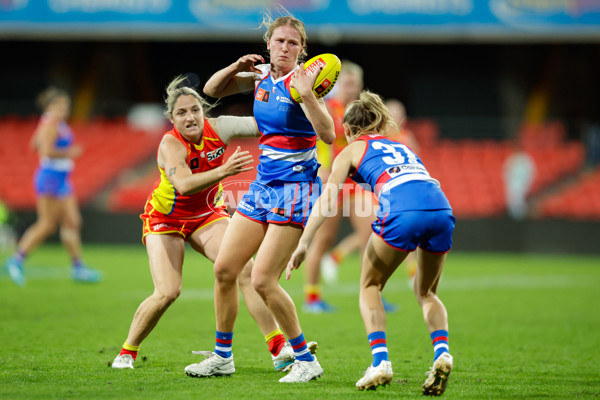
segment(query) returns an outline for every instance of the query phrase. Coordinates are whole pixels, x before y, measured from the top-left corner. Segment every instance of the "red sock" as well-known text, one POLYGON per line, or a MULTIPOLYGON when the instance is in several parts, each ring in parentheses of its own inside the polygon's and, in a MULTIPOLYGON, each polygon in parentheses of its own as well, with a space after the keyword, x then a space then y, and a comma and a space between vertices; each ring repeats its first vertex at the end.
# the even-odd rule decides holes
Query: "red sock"
POLYGON ((339 250, 335 249, 333 250, 332 250, 330 254, 331 256, 337 264, 340 264, 342 261, 344 257, 344 256, 339 250))
POLYGON ((272 355, 277 356, 283 347, 285 343, 285 338, 283 334, 279 334, 272 338, 268 343, 268 348, 272 355))
POLYGON ((128 354, 130 354, 133 358, 135 362, 137 355, 138 351, 131 351, 124 348, 123 347, 119 355, 128 354))

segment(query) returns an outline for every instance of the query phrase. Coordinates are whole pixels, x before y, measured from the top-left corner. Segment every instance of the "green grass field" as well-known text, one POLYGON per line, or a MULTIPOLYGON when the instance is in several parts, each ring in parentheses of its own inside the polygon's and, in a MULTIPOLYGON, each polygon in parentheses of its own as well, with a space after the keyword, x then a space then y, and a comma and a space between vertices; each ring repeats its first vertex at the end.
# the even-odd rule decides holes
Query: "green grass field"
MULTIPOLYGON (((144 246, 85 246, 86 262, 104 272, 105 280, 99 285, 77 285, 70 280, 67 255, 58 245, 50 244, 35 251, 27 262, 28 283, 25 288, 16 287, 3 272, 0 279, 0 399, 74 398, 173 399, 227 398, 232 399, 354 399, 421 398, 420 387, 433 358, 430 340, 403 270, 398 270, 383 293, 388 301, 399 304, 401 310, 388 315, 388 344, 395 375, 392 385, 373 392, 358 392, 354 385, 372 359, 358 309, 358 257, 349 258, 342 266, 339 285, 323 287, 327 299, 339 309, 335 314, 311 315, 298 312, 307 339, 320 342, 319 359, 326 373, 319 381, 289 386, 277 382, 282 375, 275 373, 261 333, 242 305, 236 327, 234 341, 236 372, 231 378, 189 378, 182 371, 187 364, 200 360, 191 350, 212 350, 214 343, 214 317, 212 297, 212 265, 190 250, 186 255, 183 292, 142 346, 135 370, 114 370, 108 367, 125 339, 133 313, 141 301, 153 291, 144 246)), ((600 347, 600 257, 547 255, 477 254, 451 252, 439 290, 450 316, 450 347, 456 363, 445 397, 451 399, 530 398, 600 398, 600 371, 597 352, 600 347)), ((302 270, 282 284, 302 309, 302 270)))

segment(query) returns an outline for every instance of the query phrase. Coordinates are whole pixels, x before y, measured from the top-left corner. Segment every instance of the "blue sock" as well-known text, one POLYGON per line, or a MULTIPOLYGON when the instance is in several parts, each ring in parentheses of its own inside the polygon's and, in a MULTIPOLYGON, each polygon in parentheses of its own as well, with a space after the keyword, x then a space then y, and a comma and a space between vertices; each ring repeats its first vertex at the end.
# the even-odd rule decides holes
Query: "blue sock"
POLYGON ((23 263, 27 255, 27 253, 23 251, 17 251, 13 256, 16 261, 21 264, 23 263))
POLYGON ((386 335, 384 331, 376 331, 368 335, 369 344, 370 344, 373 357, 373 367, 377 367, 382 361, 389 361, 388 354, 388 350, 387 346, 386 335))
POLYGON ((228 358, 232 356, 232 346, 233 332, 222 332, 216 331, 216 336, 215 353, 224 358, 228 358))
POLYGON ((444 330, 438 330, 431 333, 430 336, 431 337, 434 350, 434 362, 442 354, 449 351, 448 331, 444 330))
POLYGON ((302 333, 297 338, 291 339, 289 341, 294 351, 295 355, 295 359, 301 361, 313 361, 314 358, 308 349, 305 339, 302 333))
POLYGON ((81 258, 75 257, 74 257, 72 261, 72 264, 74 268, 80 268, 84 265, 83 264, 80 259, 81 258))

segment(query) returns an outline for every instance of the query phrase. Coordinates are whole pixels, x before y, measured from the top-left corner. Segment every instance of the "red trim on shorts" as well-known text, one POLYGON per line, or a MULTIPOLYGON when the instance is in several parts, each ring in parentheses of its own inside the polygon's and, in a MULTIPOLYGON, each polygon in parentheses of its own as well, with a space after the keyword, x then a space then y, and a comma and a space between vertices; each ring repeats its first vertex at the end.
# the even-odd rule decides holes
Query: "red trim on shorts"
POLYGON ((305 225, 308 213, 308 209, 312 209, 310 202, 310 198, 312 193, 313 187, 313 183, 315 182, 311 182, 310 185, 310 189, 308 194, 306 203, 307 207, 305 207, 303 214, 303 219, 301 224, 304 228, 305 225))
POLYGON ((236 209, 236 213, 254 222, 256 222, 264 225, 268 225, 268 221, 266 222, 262 222, 264 221, 257 220, 245 214, 238 209, 236 209))
POLYGON ((424 249, 420 246, 417 247, 424 251, 428 253, 429 254, 440 255, 449 253, 451 249, 448 250, 444 252, 431 252, 424 249))

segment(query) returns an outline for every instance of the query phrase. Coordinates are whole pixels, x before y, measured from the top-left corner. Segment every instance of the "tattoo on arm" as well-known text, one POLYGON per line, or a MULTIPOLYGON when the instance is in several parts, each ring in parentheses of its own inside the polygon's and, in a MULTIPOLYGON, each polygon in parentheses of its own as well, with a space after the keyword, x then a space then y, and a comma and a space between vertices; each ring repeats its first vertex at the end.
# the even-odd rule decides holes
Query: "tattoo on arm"
POLYGON ((174 175, 176 171, 176 167, 173 167, 169 169, 168 176, 172 176, 174 175))

